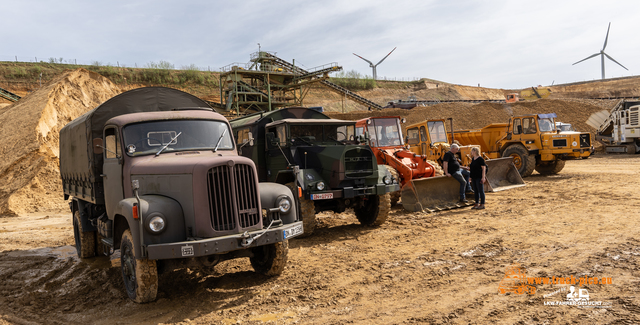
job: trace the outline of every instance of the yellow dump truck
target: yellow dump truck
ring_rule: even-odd
[[[513,117],[506,123],[493,123],[481,129],[463,130],[454,131],[455,140],[459,141],[462,145],[477,144],[481,146],[481,150],[487,158],[492,159],[503,157],[513,157],[515,166],[522,177],[527,177],[535,170],[544,175],[557,174],[563,169],[566,160],[588,157],[591,153],[591,135],[587,132],[578,132],[572,131],[562,132],[555,129],[555,113],[549,114],[536,114]]]

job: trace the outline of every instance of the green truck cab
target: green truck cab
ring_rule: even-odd
[[[400,190],[397,182],[383,165],[378,165],[371,148],[355,135],[355,121],[348,121],[332,119],[320,112],[302,107],[291,107],[274,111],[258,113],[235,119],[230,122],[239,148],[239,154],[252,159],[258,167],[258,178],[262,181],[266,181],[286,184],[295,190],[299,188],[301,195],[299,202],[304,227],[305,235],[310,235],[316,227],[315,214],[322,211],[344,212],[348,208],[353,208],[358,220],[364,225],[380,225],[386,221],[390,208],[390,192]]]

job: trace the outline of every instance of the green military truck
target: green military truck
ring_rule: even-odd
[[[390,209],[390,192],[399,190],[398,183],[383,165],[378,166],[375,156],[369,146],[364,144],[364,140],[355,136],[355,121],[348,121],[332,119],[320,112],[302,107],[291,107],[269,112],[258,113],[235,119],[230,122],[236,137],[239,154],[252,159],[258,167],[258,176],[259,180],[285,184],[301,191],[300,206],[305,235],[310,235],[316,227],[315,213],[322,211],[333,211],[339,213],[352,207],[358,219],[363,225],[379,225],[385,222]]]
[[[78,255],[82,258],[111,254],[120,249],[121,270],[127,295],[136,302],[142,303],[155,300],[158,288],[158,269],[166,270],[184,267],[211,270],[219,261],[248,256],[256,272],[275,276],[282,272],[287,261],[288,239],[304,232],[295,207],[295,197],[288,187],[274,183],[259,183],[255,165],[251,159],[238,156],[228,121],[198,98],[177,90],[159,87],[133,89],[114,97],[66,125],[60,132],[60,169],[65,199],[71,198],[75,243]]]

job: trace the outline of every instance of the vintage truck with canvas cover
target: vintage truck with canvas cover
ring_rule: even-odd
[[[241,155],[251,158],[258,167],[258,176],[261,181],[270,181],[301,189],[300,206],[305,235],[311,234],[316,226],[315,213],[322,211],[333,211],[339,213],[351,207],[361,224],[375,226],[384,223],[390,211],[390,192],[399,190],[398,180],[393,178],[384,165],[378,165],[374,154],[369,146],[364,143],[364,139],[355,136],[355,121],[348,121],[332,119],[320,112],[302,107],[291,107],[268,112],[258,113],[235,119],[230,122],[237,139]]]
[[[158,269],[167,270],[185,267],[210,271],[219,261],[247,256],[256,272],[268,275],[279,275],[283,270],[287,260],[289,238],[301,234],[303,230],[295,205],[295,197],[288,187],[273,183],[259,183],[255,165],[250,159],[238,156],[228,121],[197,97],[170,88],[148,87],[129,91],[114,97],[66,125],[60,132],[60,168],[65,200],[72,196],[71,204],[76,250],[81,258],[112,254],[119,248],[122,274],[127,295],[137,303],[155,301],[158,289]]]

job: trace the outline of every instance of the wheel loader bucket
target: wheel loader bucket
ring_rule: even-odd
[[[485,192],[496,192],[523,186],[526,185],[513,163],[513,157],[504,157],[506,158],[501,158],[486,160],[486,163],[488,167],[488,171],[486,176],[487,182],[485,185]]]
[[[431,177],[413,180],[407,183],[401,190],[401,201],[405,209],[413,212],[427,210],[431,212],[466,207],[472,203],[459,203],[459,195],[460,183],[452,177],[442,176]]]

